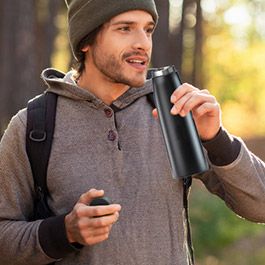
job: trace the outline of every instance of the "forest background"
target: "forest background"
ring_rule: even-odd
[[[152,67],[158,67],[174,64],[181,75],[183,81],[188,82],[202,89],[207,88],[217,99],[221,105],[223,125],[231,133],[243,138],[250,149],[264,160],[265,156],[265,86],[265,0],[155,0],[160,16],[159,24],[153,37],[154,44],[152,62]],[[20,109],[26,106],[27,101],[44,90],[45,86],[40,78],[41,70],[47,67],[54,67],[66,72],[71,68],[72,60],[67,34],[66,8],[63,0],[12,0],[6,1],[0,0],[0,135],[3,133],[11,117]],[[190,211],[196,260],[198,265],[265,265],[265,227],[260,224],[251,223],[237,216],[228,209],[221,200],[208,193],[200,183],[194,181],[190,199]]]

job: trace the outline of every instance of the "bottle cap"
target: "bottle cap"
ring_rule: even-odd
[[[158,70],[152,71],[152,78],[156,77],[163,76],[176,72],[176,70],[174,66],[172,65],[173,66],[168,66],[160,68],[156,69]]]

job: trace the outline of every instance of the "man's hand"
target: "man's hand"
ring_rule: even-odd
[[[200,90],[186,83],[177,88],[174,92],[171,97],[171,101],[174,105],[171,110],[172,115],[176,115],[178,114],[183,117],[191,111],[197,127],[200,138],[205,141],[214,138],[217,134],[221,126],[221,113],[220,106],[217,102],[214,96],[210,95],[209,90]],[[157,110],[153,110],[153,115],[158,118]]]
[[[78,243],[82,245],[92,245],[99,242],[103,241],[107,239],[113,223],[114,223],[118,220],[119,214],[118,212],[121,210],[121,205],[115,204],[104,206],[89,206],[90,202],[96,197],[103,196],[104,192],[105,191],[101,190],[91,189],[86,193],[81,196],[71,212],[65,217],[66,234],[70,243]]]

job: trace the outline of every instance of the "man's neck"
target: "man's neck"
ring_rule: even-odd
[[[106,105],[110,105],[123,94],[129,89],[129,86],[122,84],[115,83],[103,78],[99,73],[99,75],[85,71],[84,71],[77,83],[79,87],[80,87],[88,91],[103,101]]]

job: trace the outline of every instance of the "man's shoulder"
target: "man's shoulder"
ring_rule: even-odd
[[[23,126],[24,128],[26,127],[27,119],[27,108],[24,108],[20,110],[19,109],[18,113],[13,116],[10,121],[8,127],[12,126],[12,127],[16,126],[15,127],[19,126],[19,127]]]

